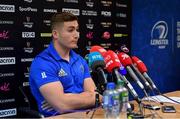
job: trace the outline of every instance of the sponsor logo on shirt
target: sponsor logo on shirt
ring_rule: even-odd
[[[58,73],[59,78],[60,77],[67,76],[67,73],[61,68]]]

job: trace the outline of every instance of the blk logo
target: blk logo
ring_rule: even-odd
[[[110,39],[111,36],[109,32],[107,31],[106,31],[102,34],[102,38],[105,39]]]
[[[9,31],[3,30],[4,31],[0,32],[0,39],[8,39],[10,37],[8,35]]]
[[[86,38],[91,39],[93,39],[93,32],[89,32],[86,34]]]
[[[6,92],[8,92],[10,90],[9,85],[9,83],[5,83],[7,82],[3,83],[4,84],[0,85],[0,90]]]

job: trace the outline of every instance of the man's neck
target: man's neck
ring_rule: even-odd
[[[61,57],[63,59],[69,62],[70,60],[70,49],[64,47],[59,45],[60,44],[58,44],[54,42],[53,43],[54,47],[58,53]]]

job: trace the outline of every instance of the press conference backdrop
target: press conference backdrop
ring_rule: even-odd
[[[79,48],[75,50],[83,56],[88,53],[91,46],[96,44],[108,49],[116,50],[124,46],[130,49],[131,29],[131,4],[130,0],[0,0],[0,117],[8,117],[17,115],[17,108],[29,105],[20,91],[18,86],[20,86],[24,89],[29,86],[28,77],[29,79],[29,68],[31,63],[36,55],[48,46],[49,42],[51,41],[50,24],[50,19],[53,14],[60,11],[64,11],[73,13],[79,17],[80,29],[80,38],[78,44]]]
[[[132,55],[138,56],[148,67],[148,73],[151,77],[161,92],[166,92],[175,90],[180,89],[180,13],[179,15],[180,5],[179,7],[180,1],[178,0],[170,0],[172,1],[166,0],[134,0],[132,3]]]

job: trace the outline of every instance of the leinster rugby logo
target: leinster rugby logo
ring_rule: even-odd
[[[154,46],[158,46],[159,49],[163,49],[166,48],[167,44],[168,45],[167,33],[168,35],[168,26],[166,22],[164,21],[159,21],[155,23],[151,31],[151,40],[150,44]]]

